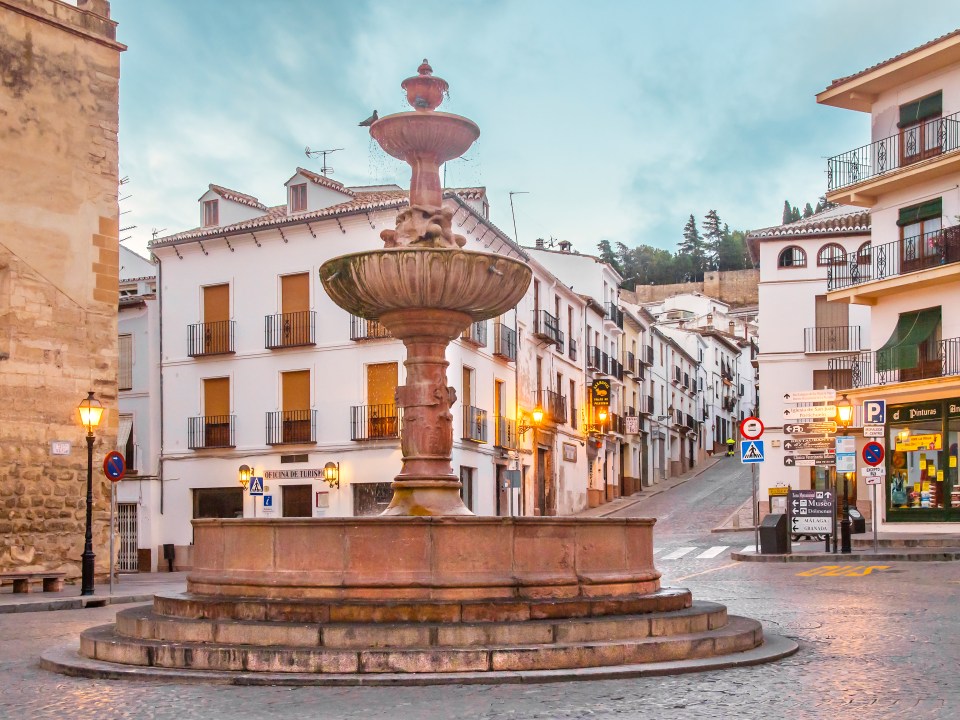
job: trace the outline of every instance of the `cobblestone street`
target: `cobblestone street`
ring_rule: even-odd
[[[795,656],[769,665],[664,678],[528,685],[389,688],[295,688],[194,685],[77,679],[52,674],[37,668],[38,653],[75,637],[83,627],[110,622],[118,607],[0,615],[0,665],[5,680],[0,688],[0,718],[161,718],[165,719],[310,717],[327,718],[634,718],[673,719],[786,717],[815,720],[840,716],[855,718],[956,718],[960,712],[960,690],[952,678],[960,670],[959,622],[955,605],[960,579],[960,563],[894,563],[868,570],[864,563],[829,562],[838,568],[826,572],[819,563],[771,564],[735,563],[726,550],[708,558],[692,553],[659,563],[666,585],[690,586],[696,598],[726,603],[732,613],[760,618],[768,631],[796,638],[802,646]],[[677,545],[742,547],[752,540],[752,533],[710,534],[709,523],[736,505],[749,491],[749,474],[733,461],[720,463],[706,473],[625,512],[637,514],[656,509],[663,518],[657,536],[658,558]],[[693,506],[707,509],[694,527],[687,518]]]

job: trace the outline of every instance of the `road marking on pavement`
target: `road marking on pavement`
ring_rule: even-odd
[[[681,577],[672,579],[671,582],[681,582],[691,578],[725,569],[739,565],[738,561],[722,566],[716,567]]]
[[[757,549],[756,545],[752,544],[742,548],[744,549],[740,552],[747,553],[757,553]]]
[[[696,547],[681,547],[666,555],[660,559],[666,560],[670,560],[679,559],[691,552],[696,550]]]
[[[667,548],[663,547],[655,547],[653,550],[653,554],[655,555],[660,552],[661,552]]]
[[[730,546],[714,546],[707,550],[697,556],[697,559],[709,559],[714,558],[721,554],[725,550]]]
[[[890,566],[882,565],[825,565],[801,572],[795,574],[798,576],[807,577],[817,576],[828,577],[860,577],[868,575],[875,571],[882,571],[890,568]]]

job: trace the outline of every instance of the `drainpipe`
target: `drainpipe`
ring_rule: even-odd
[[[519,331],[518,312],[518,306],[514,306],[514,322],[516,337],[516,358],[514,363],[515,387],[515,428],[519,427],[521,420],[519,398],[519,373],[520,347],[521,335]],[[517,447],[516,451],[517,465],[517,470],[521,475],[519,504],[519,510],[520,516],[525,516],[525,490],[520,448],[520,437],[517,433]]]
[[[160,443],[158,459],[158,474],[160,485],[160,514],[164,514],[164,475],[163,471],[164,455],[164,403],[163,380],[163,300],[162,277],[162,260],[154,254],[152,255],[157,265],[157,288],[159,323],[159,376],[159,411],[160,433]]]

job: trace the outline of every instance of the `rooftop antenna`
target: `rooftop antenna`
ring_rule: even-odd
[[[509,191],[509,197],[511,209],[511,213],[514,227],[514,238],[518,245],[520,243],[517,232],[513,200],[513,196],[517,194],[529,194],[529,191]]]
[[[325,176],[328,176],[335,170],[326,164],[327,155],[331,154],[338,151],[343,150],[343,148],[339,148],[324,150],[311,150],[308,145],[305,149],[305,155],[310,158],[314,158],[317,156],[322,156],[322,165],[320,169],[320,173]]]
[[[151,231],[152,235],[152,239],[155,241],[160,233],[166,231],[166,228],[158,229],[154,227]]]

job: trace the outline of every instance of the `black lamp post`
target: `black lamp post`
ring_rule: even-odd
[[[92,475],[94,432],[101,420],[103,408],[100,402],[94,398],[94,391],[88,391],[88,397],[83,400],[78,408],[81,424],[86,428],[87,460],[86,507],[85,542],[83,552],[81,556],[81,596],[94,595],[94,573],[95,555],[92,544],[92,508],[93,504]]]
[[[851,554],[851,522],[849,511],[848,481],[852,473],[844,472],[843,483],[843,495],[842,516],[840,524],[840,537],[841,543],[840,552],[844,554]],[[837,422],[843,429],[843,436],[845,436],[853,418],[853,406],[844,393],[841,400],[837,402]]]

